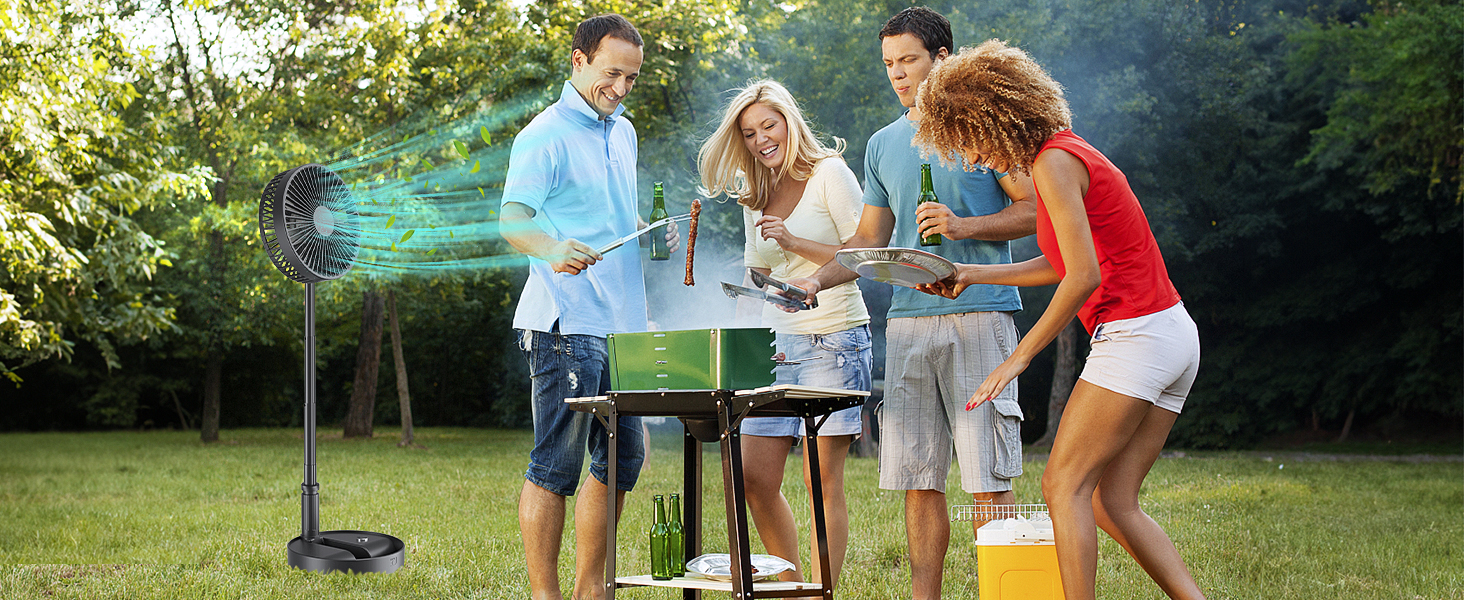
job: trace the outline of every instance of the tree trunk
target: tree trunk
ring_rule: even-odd
[[[215,349],[208,351],[206,358],[206,364],[204,388],[204,403],[201,420],[201,441],[205,443],[217,442],[219,438],[220,404],[222,363],[222,352]]]
[[[353,388],[350,405],[344,426],[344,437],[371,437],[373,424],[385,305],[385,298],[380,294],[369,290],[363,293],[362,322]]]
[[[1047,425],[1045,435],[1032,445],[1035,447],[1051,447],[1054,443],[1062,415],[1078,376],[1077,363],[1081,326],[1078,320],[1074,319],[1062,330],[1057,338],[1054,362],[1054,369],[1049,399]]]
[[[177,394],[176,390],[168,389],[167,393],[171,396],[183,430],[188,430],[192,428],[191,421],[187,413],[183,408]]]
[[[1351,428],[1353,424],[1355,415],[1355,408],[1349,410],[1346,417],[1341,431],[1335,442],[1340,444],[1348,439]]]
[[[403,446],[413,445],[414,439],[414,434],[407,374],[400,331],[400,325],[394,291],[388,291],[387,298],[387,305],[396,376],[396,383],[401,415],[402,433],[402,438],[398,445]]]

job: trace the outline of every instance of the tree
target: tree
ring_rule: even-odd
[[[188,198],[199,191],[203,173],[193,169],[173,169],[168,160],[175,152],[160,135],[160,115],[137,111],[135,80],[149,72],[146,57],[132,52],[115,26],[119,11],[99,1],[61,2],[43,0],[17,4],[0,15],[0,192],[0,314],[0,373],[19,385],[15,369],[47,359],[69,359],[79,340],[96,347],[109,369],[121,366],[116,344],[149,339],[173,330],[173,309],[149,287],[155,272],[171,263],[164,243],[138,226],[135,213]]]
[[[414,430],[411,409],[411,403],[407,372],[402,343],[400,319],[397,307],[395,291],[389,291],[387,297],[387,306],[395,369],[395,376],[402,429],[402,438],[398,446],[414,446]]]
[[[373,290],[368,290],[363,293],[363,304],[361,312],[361,330],[356,365],[356,372],[349,410],[344,426],[344,437],[371,437],[373,432],[378,370],[385,309],[385,295]]]

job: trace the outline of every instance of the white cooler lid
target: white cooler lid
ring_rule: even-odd
[[[977,532],[977,545],[997,545],[1051,543],[1055,541],[1051,520],[1030,520],[1020,515],[1014,518],[994,520],[979,528]]]

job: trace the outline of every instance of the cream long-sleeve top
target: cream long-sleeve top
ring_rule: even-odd
[[[855,235],[862,211],[862,192],[853,172],[840,157],[822,159],[816,166],[797,205],[783,222],[790,235],[820,243],[839,246]],[[828,334],[867,324],[870,318],[856,282],[852,281],[818,292],[819,308],[789,314],[768,303],[764,308],[762,316],[764,325],[779,333],[806,334]],[[772,277],[781,281],[812,275],[821,265],[783,248],[774,240],[761,238],[755,223],[764,213],[744,206],[745,245],[744,260],[748,268],[769,268]]]

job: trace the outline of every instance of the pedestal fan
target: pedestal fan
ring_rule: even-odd
[[[301,535],[287,543],[289,565],[311,571],[395,572],[404,563],[404,544],[397,538],[383,534],[354,530],[319,531],[319,486],[316,479],[316,388],[314,314],[315,283],[341,277],[352,267],[359,249],[359,217],[346,184],[337,174],[315,163],[283,171],[269,182],[263,193],[259,213],[261,239],[271,261],[287,277],[305,285],[304,477],[301,502],[302,518]]]

